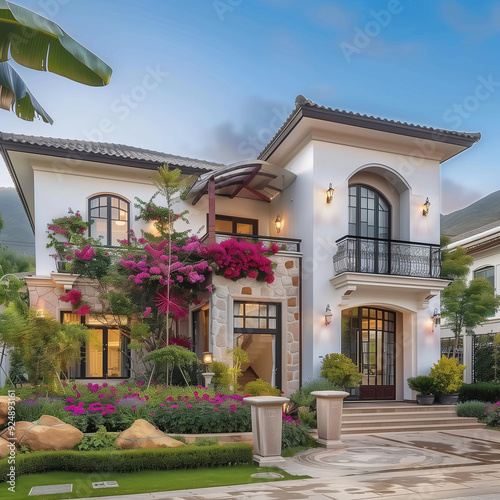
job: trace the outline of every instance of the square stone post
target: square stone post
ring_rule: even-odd
[[[343,448],[342,443],[340,439],[341,431],[343,403],[343,399],[350,394],[343,391],[315,391],[310,394],[316,397],[317,407],[317,417],[318,437],[317,442],[322,446],[328,448]]]
[[[252,433],[254,453],[254,461],[263,466],[282,464],[285,460],[281,455],[282,433],[282,420],[283,404],[289,402],[289,398],[270,396],[244,397],[245,404],[251,404]]]

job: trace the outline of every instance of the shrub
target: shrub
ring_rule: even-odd
[[[432,366],[430,374],[434,378],[435,384],[435,389],[436,393],[447,394],[457,393],[458,391],[463,384],[463,372],[466,368],[465,365],[461,365],[456,358],[448,358],[444,355],[442,355],[441,359]]]
[[[264,396],[262,395],[271,396],[281,396],[281,391],[277,388],[259,378],[257,380],[249,382],[244,386],[244,390],[245,394],[249,394],[251,396]]]
[[[472,417],[484,421],[486,417],[485,409],[489,406],[489,403],[484,402],[480,401],[469,401],[457,404],[456,407],[457,417]]]
[[[342,389],[342,388],[323,378],[319,378],[305,383],[300,390],[296,392],[290,396],[290,400],[294,403],[299,407],[309,407],[312,411],[316,411],[316,398],[310,394],[311,392],[323,390],[338,390]]]
[[[232,380],[230,371],[230,367],[226,364],[218,361],[214,361],[211,366],[211,371],[215,374],[212,380],[214,385],[218,387],[230,387]]]
[[[134,472],[144,470],[162,470],[213,467],[253,463],[252,446],[245,444],[228,444],[224,445],[197,447],[189,446],[178,448],[105,451],[94,451],[84,452],[71,450],[67,451],[40,452],[18,455],[16,459],[16,476],[53,471],[61,471],[91,473],[120,472]],[[4,482],[11,467],[8,462],[8,458],[0,460],[0,481]]]
[[[483,401],[493,403],[500,400],[500,384],[489,382],[481,382],[483,383],[467,384],[463,384],[459,391],[459,401],[464,402],[474,400]]]
[[[210,446],[219,445],[219,443],[218,439],[214,438],[206,437],[200,437],[196,438],[193,444],[195,446]]]
[[[300,423],[309,428],[317,428],[316,412],[312,412],[306,407],[299,407],[298,410],[298,418],[300,422]]]
[[[194,434],[228,432],[251,432],[251,419],[250,406],[238,404],[232,398],[222,403],[216,404],[207,400],[193,401],[192,405],[183,401],[173,405],[153,408],[147,419],[166,433]]]
[[[360,385],[362,378],[362,376],[356,364],[349,358],[341,354],[335,353],[326,355],[323,359],[321,370],[321,376],[325,378],[333,384],[343,387],[356,387]]]
[[[309,444],[313,440],[309,433],[309,429],[304,425],[299,424],[285,420],[283,421],[282,434],[282,450],[284,450],[296,446],[305,446]]]
[[[409,388],[416,391],[421,395],[432,395],[434,392],[435,381],[431,376],[421,376],[409,378],[408,377],[407,381]]]
[[[80,451],[89,451],[108,450],[112,450],[117,449],[116,442],[116,435],[108,434],[104,426],[99,426],[97,431],[95,434],[88,436],[84,436],[80,443],[75,447]]]
[[[496,427],[500,427],[500,401],[499,401],[494,404],[490,406],[485,409],[486,415],[485,420],[484,420],[488,426]]]

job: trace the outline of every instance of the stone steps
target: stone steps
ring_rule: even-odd
[[[484,428],[485,424],[478,423],[476,418],[456,417],[455,406],[432,405],[428,406],[412,404],[399,404],[379,406],[375,403],[373,407],[363,404],[358,407],[354,404],[344,405],[341,434],[357,434],[376,433],[422,431],[452,430],[459,429],[477,429]]]

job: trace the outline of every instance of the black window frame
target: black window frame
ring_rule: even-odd
[[[479,268],[473,271],[473,275],[474,279],[479,278],[484,278],[488,280],[495,290],[496,290],[495,283],[495,266],[491,265],[487,265]],[[493,274],[493,283],[485,276],[478,276],[477,273],[483,273],[488,270],[492,270]]]
[[[106,247],[118,247],[119,245],[118,241],[112,242],[112,209],[117,207],[112,207],[111,200],[116,199],[127,204],[127,234],[126,239],[128,239],[130,230],[130,202],[123,197],[115,194],[103,193],[101,194],[97,194],[88,198],[88,221],[90,225],[89,228],[89,236],[94,237],[92,234],[92,228],[93,224],[92,209],[101,208],[100,203],[97,208],[91,206],[93,200],[105,197],[107,198],[107,204],[105,207],[107,211],[106,224],[106,241],[101,238],[101,244]],[[96,220],[99,219],[105,220],[101,217],[97,217]],[[122,210],[119,206],[117,210]]]

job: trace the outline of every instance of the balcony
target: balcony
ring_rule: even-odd
[[[338,248],[333,258],[335,275],[348,272],[378,274],[410,277],[433,278],[439,278],[441,270],[441,250],[439,245],[435,245],[394,240],[388,240],[351,236],[346,236],[336,241]]]
[[[291,252],[300,253],[301,239],[274,237],[235,233],[217,232],[215,234],[215,242],[217,243],[234,238],[252,241],[261,241],[265,246],[269,246],[274,243],[279,247],[279,252]],[[203,244],[208,244],[208,232],[200,240]]]

